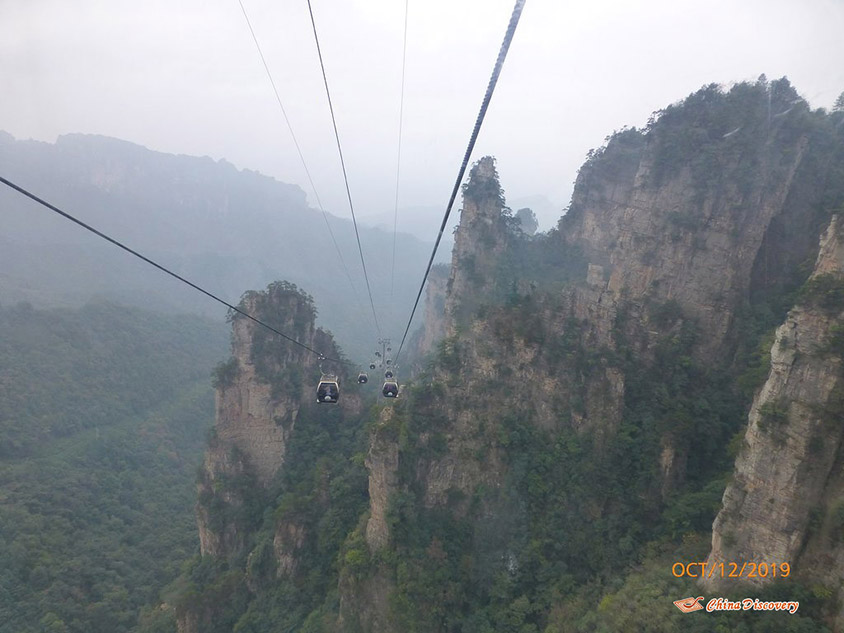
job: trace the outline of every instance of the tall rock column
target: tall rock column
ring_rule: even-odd
[[[507,234],[504,213],[504,201],[493,156],[484,156],[472,167],[469,179],[463,190],[463,206],[460,222],[456,232],[445,304],[446,324],[446,336],[453,336],[457,326],[467,324],[482,301],[495,293],[497,279],[496,268],[507,244]]]
[[[244,507],[257,499],[284,463],[288,442],[295,426],[301,404],[305,398],[312,397],[315,386],[310,378],[316,371],[317,357],[305,349],[281,338],[251,320],[236,314],[232,321],[232,358],[218,368],[216,379],[216,419],[198,487],[197,515],[202,555],[230,556],[243,545],[243,516],[249,513]],[[264,292],[248,292],[241,303],[241,309],[311,347],[334,357],[338,355],[330,335],[314,327],[316,312],[311,298],[291,284],[277,281]]]
[[[822,526],[831,506],[844,502],[836,481],[841,478],[840,467],[844,409],[842,365],[844,314],[844,222],[835,217],[822,237],[815,269],[805,287],[800,304],[790,311],[785,322],[777,330],[771,353],[771,369],[767,380],[754,399],[742,450],[736,462],[733,480],[724,493],[722,508],[713,525],[712,549],[708,559],[708,565],[741,561],[763,564],[788,562],[799,573],[805,546]],[[768,578],[749,578],[750,582],[761,584],[772,581],[770,573]],[[844,579],[838,564],[836,586]],[[712,579],[710,585],[723,585],[725,581]]]

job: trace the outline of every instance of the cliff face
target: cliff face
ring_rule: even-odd
[[[591,344],[618,349],[619,340],[633,346],[639,358],[653,360],[660,341],[679,323],[691,324],[697,335],[688,356],[705,366],[728,366],[742,342],[736,318],[753,296],[775,293],[800,278],[799,265],[813,257],[825,216],[818,212],[830,198],[829,177],[836,172],[825,146],[830,140],[815,127],[805,104],[785,81],[763,86],[738,85],[725,98],[716,87],[705,88],[677,106],[668,107],[645,134],[630,129],[614,135],[605,149],[592,154],[578,176],[570,210],[559,222],[561,248],[577,248],[587,263],[586,285],[571,290],[572,311],[587,327]],[[670,428],[660,440],[663,497],[683,484],[688,443]],[[778,111],[787,112],[792,118],[771,116]]]
[[[757,113],[749,96],[737,94],[734,98],[745,107],[724,113],[716,90],[704,90],[685,101],[682,123],[670,108],[646,136],[631,130],[616,135],[602,154],[591,157],[579,174],[569,211],[559,224],[563,243],[581,248],[591,268],[606,280],[601,300],[617,304],[623,300],[638,304],[673,301],[707,334],[696,353],[711,362],[730,347],[727,338],[737,308],[749,294],[755,265],[766,269],[771,280],[782,272],[774,267],[772,222],[791,224],[797,216],[813,225],[802,230],[815,236],[819,228],[807,210],[816,206],[824,193],[807,189],[804,180],[816,178],[815,165],[803,165],[810,145],[810,131],[784,119],[769,121]],[[804,260],[815,246],[804,239],[795,239],[793,246],[802,250],[793,259]],[[791,89],[779,86],[781,107],[797,96]],[[601,286],[597,273],[591,286]],[[682,151],[675,161],[671,154]]]
[[[468,321],[482,302],[490,302],[497,292],[499,279],[489,273],[495,270],[507,246],[508,236],[507,226],[502,211],[504,207],[504,200],[493,158],[488,156],[479,160],[471,169],[469,179],[464,188],[463,206],[456,234],[445,299],[446,335],[454,336],[457,326]]]
[[[435,350],[440,341],[444,338],[446,329],[446,318],[445,311],[446,293],[450,271],[445,265],[434,265],[431,270],[427,282],[425,292],[425,304],[424,323],[412,345],[413,353],[416,358],[421,358]]]
[[[218,369],[214,433],[204,460],[199,489],[197,516],[202,554],[226,558],[243,546],[243,531],[238,528],[238,521],[225,521],[220,525],[221,508],[241,508],[254,491],[250,488],[266,489],[284,462],[290,435],[294,430],[302,403],[312,398],[315,385],[313,377],[318,370],[318,358],[306,349],[283,340],[253,321],[235,313],[232,322],[232,358]],[[266,293],[246,293],[240,308],[308,346],[336,359],[338,350],[329,336],[314,326],[315,312],[311,301],[292,286],[284,283],[271,285]],[[208,513],[214,507],[214,517]]]
[[[709,564],[736,561],[761,563],[788,562],[804,574],[831,587],[839,587],[843,579],[841,563],[843,551],[840,540],[842,496],[841,451],[844,378],[842,363],[841,331],[844,324],[844,223],[836,216],[823,235],[817,262],[799,304],[789,312],[785,322],[776,330],[768,379],[754,399],[741,452],[736,461],[733,480],[724,492],[723,505],[714,523]],[[770,578],[750,579],[757,584],[772,582]]]
[[[594,594],[597,585],[646,558],[655,540],[709,530],[728,461],[727,444],[742,422],[758,369],[751,352],[769,327],[783,320],[794,292],[810,274],[800,263],[817,261],[800,302],[777,332],[771,375],[752,405],[747,441],[714,531],[712,561],[737,556],[794,556],[798,570],[811,562],[834,582],[843,555],[828,539],[841,530],[839,432],[829,420],[841,418],[842,247],[838,220],[826,231],[818,256],[818,239],[844,194],[844,144],[826,113],[810,111],[785,81],[739,85],[726,94],[710,86],[662,112],[645,131],[623,130],[583,165],[568,214],[548,235],[525,236],[507,209],[492,158],[482,158],[469,173],[440,319],[422,337],[425,349],[443,332],[437,352],[397,399],[350,425],[302,422],[308,393],[269,388],[296,380],[268,380],[304,363],[285,348],[256,356],[260,333],[236,322],[234,380],[219,390],[218,428],[201,487],[207,513],[203,552],[217,552],[244,568],[242,584],[253,598],[238,620],[239,630],[263,630],[273,613],[272,627],[319,631],[529,631],[596,630],[596,618],[613,607]],[[284,324],[306,338],[319,336],[296,319]],[[589,615],[580,620],[548,617],[551,609]],[[784,496],[781,509],[770,511],[771,501]],[[736,530],[753,535],[744,540],[729,535]]]
[[[570,210],[546,241],[525,241],[509,217],[491,157],[477,162],[465,187],[460,226],[457,231],[445,303],[447,350],[461,375],[461,386],[449,390],[444,416],[453,422],[448,434],[452,457],[426,466],[437,490],[426,495],[429,504],[452,484],[467,493],[492,471],[460,456],[478,449],[479,420],[494,418],[503,401],[495,396],[496,382],[516,382],[520,388],[508,390],[506,408],[546,429],[570,428],[610,438],[623,417],[629,364],[619,357],[633,355],[639,370],[656,361],[663,346],[685,328],[695,334],[684,353],[701,365],[727,365],[737,349],[736,313],[745,307],[751,294],[776,286],[801,262],[815,253],[821,220],[815,211],[829,193],[815,184],[828,176],[830,164],[821,167],[809,149],[822,143],[808,122],[809,112],[786,81],[765,86],[738,86],[727,97],[711,86],[665,111],[646,133],[630,129],[614,136],[605,149],[592,154],[578,176]],[[687,445],[680,432],[667,428],[659,440],[660,486],[664,498],[684,483]],[[768,91],[773,108],[792,108],[793,118],[771,118],[764,111]],[[603,357],[575,369],[575,358],[591,354]],[[440,369],[433,381],[447,384],[453,371]],[[566,278],[572,281],[558,289],[553,285]],[[477,468],[478,476],[461,475]]]
[[[355,430],[362,403],[342,365],[330,360],[320,362],[317,355],[278,336],[239,314],[232,316],[232,358],[216,368],[216,420],[198,482],[197,520],[202,557],[188,576],[189,588],[177,610],[180,633],[226,630],[225,621],[233,625],[250,600],[265,593],[278,582],[301,578],[310,568],[303,569],[302,558],[311,560],[326,542],[335,554],[347,529],[333,526],[339,533],[325,533],[326,527],[314,522],[319,514],[343,513],[344,503],[354,507],[361,495],[352,475],[342,475],[350,457],[331,456],[344,442],[333,436],[344,432],[344,421],[351,420]],[[264,292],[247,292],[238,307],[328,358],[339,359],[341,355],[330,334],[314,327],[315,311],[312,299],[287,282],[275,282]],[[341,396],[339,405],[316,405],[316,385],[322,371],[340,376]],[[311,487],[305,488],[297,478],[304,472],[312,472]],[[350,519],[333,519],[341,527]]]
[[[384,408],[381,413],[378,424],[371,435],[369,450],[365,464],[369,473],[368,486],[370,505],[370,515],[367,521],[365,533],[368,547],[373,552],[383,549],[389,544],[389,530],[387,512],[390,497],[398,491],[398,447],[395,434],[390,427],[393,420],[393,408]]]
[[[473,624],[497,616],[493,591],[516,600],[529,584],[521,570],[553,568],[585,582],[604,565],[625,559],[643,537],[642,525],[658,526],[674,499],[716,477],[743,406],[735,382],[747,363],[747,350],[761,333],[763,318],[748,325],[748,312],[772,310],[809,275],[799,264],[817,255],[818,236],[844,189],[838,177],[842,149],[830,149],[830,124],[824,113],[812,113],[786,82],[737,86],[728,95],[711,86],[662,112],[646,131],[618,132],[604,149],[593,153],[579,174],[570,210],[552,233],[532,239],[520,234],[506,208],[492,158],[477,162],[467,183],[445,299],[445,337],[434,365],[391,415],[389,424],[372,432],[369,451],[370,511],[365,533],[369,551],[380,560],[367,578],[380,578],[377,591],[366,581],[341,585],[342,603],[356,606],[341,617],[342,629],[398,630],[402,616],[429,630],[451,630],[468,624],[457,615],[470,603],[478,608]],[[799,370],[804,392],[786,394],[788,399],[821,399],[837,391],[837,362],[824,358]],[[809,348],[827,336],[831,317],[800,315],[801,346],[788,351],[809,364]],[[779,534],[818,502],[795,488],[793,502],[772,531]],[[831,442],[816,476],[820,491],[838,452],[838,439]],[[826,239],[817,266],[822,271],[836,248]],[[435,575],[450,590],[439,596],[424,583]],[[521,621],[542,630],[547,621],[536,612]],[[708,436],[690,453],[689,434]],[[397,568],[383,562],[391,555],[403,561]],[[789,415],[808,406],[788,404]]]

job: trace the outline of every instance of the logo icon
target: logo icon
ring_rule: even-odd
[[[675,601],[674,602],[675,606],[684,613],[690,613],[705,608],[699,603],[704,599],[703,595],[696,598],[692,597]]]

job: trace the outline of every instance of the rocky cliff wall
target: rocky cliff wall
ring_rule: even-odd
[[[560,249],[579,249],[587,263],[586,283],[569,291],[575,316],[585,324],[593,345],[616,349],[620,339],[644,361],[652,363],[660,342],[680,321],[692,324],[697,336],[689,355],[699,364],[728,368],[741,344],[737,317],[755,296],[795,286],[808,273],[799,266],[815,257],[818,237],[828,219],[829,202],[841,186],[829,184],[840,158],[829,151],[829,122],[822,113],[812,113],[785,80],[769,84],[739,85],[724,96],[717,87],[706,87],[680,104],[666,109],[646,131],[626,130],[613,136],[605,149],[593,154],[579,173],[569,212],[559,222]],[[683,483],[688,444],[670,431],[663,436],[661,464],[663,497]],[[771,117],[771,110],[786,112],[787,116]]]
[[[708,88],[664,112],[646,131],[620,132],[580,172],[571,209],[554,232],[532,238],[519,233],[507,210],[492,158],[484,158],[470,171],[443,307],[443,340],[429,368],[377,413],[359,439],[334,452],[347,430],[324,426],[307,438],[315,468],[303,467],[282,488],[263,534],[264,544],[248,555],[246,585],[278,619],[286,616],[281,604],[305,585],[319,600],[307,602],[325,631],[547,630],[549,604],[639,561],[656,534],[706,529],[712,518],[695,504],[719,494],[727,444],[746,412],[733,382],[749,362],[740,356],[741,332],[752,331],[753,346],[765,328],[742,317],[766,291],[796,288],[811,273],[797,265],[808,257],[817,264],[802,301],[778,331],[771,376],[755,402],[740,467],[748,485],[737,479],[726,495],[713,556],[753,555],[755,544],[731,539],[729,521],[745,521],[739,529],[755,531],[772,553],[813,562],[836,588],[842,555],[829,541],[844,528],[838,430],[823,417],[840,418],[840,314],[829,307],[840,299],[840,228],[830,227],[816,259],[820,217],[829,218],[833,160],[822,138],[830,129],[824,113],[811,113],[783,83],[738,86],[727,94]],[[302,399],[262,386],[300,365],[276,349],[269,364],[255,361],[256,330],[248,353],[241,349],[233,381],[220,395],[226,449],[212,455],[204,486],[207,529],[203,549],[225,554],[243,546],[242,514],[270,516],[263,505],[241,513],[254,499],[243,490],[260,490],[291,469]],[[772,502],[756,493],[771,480],[788,496],[770,525],[753,525]],[[367,468],[367,489],[354,491],[362,462]],[[273,562],[261,576],[258,563],[268,551]],[[284,588],[271,599],[260,593],[268,586]],[[768,117],[766,103],[787,113]],[[783,459],[764,461],[773,450]]]
[[[734,122],[727,119],[700,131],[704,138],[698,150],[710,156],[710,164],[705,170],[688,154],[668,167],[662,166],[677,131],[656,126],[646,135],[630,130],[612,139],[603,154],[586,163],[577,180],[570,211],[559,223],[563,244],[580,247],[591,266],[600,266],[606,282],[602,301],[644,303],[676,301],[687,317],[695,319],[705,336],[696,354],[709,361],[723,355],[736,310],[750,293],[752,274],[756,262],[767,255],[761,248],[776,249],[764,239],[775,217],[803,217],[803,232],[818,234],[818,226],[806,226],[806,212],[824,196],[821,191],[808,191],[797,185],[810,144],[808,129],[804,133],[780,121],[745,126],[734,135],[723,138],[747,113],[738,110]],[[812,254],[808,243],[803,240],[802,259]],[[780,271],[769,271],[772,278]]]
[[[427,282],[425,292],[425,301],[424,324],[412,345],[413,355],[417,358],[422,358],[436,350],[437,346],[444,337],[446,330],[446,317],[445,310],[447,285],[450,275],[449,268],[444,265],[436,265],[432,267]]]
[[[500,289],[498,276],[490,273],[496,270],[501,257],[507,247],[508,233],[504,214],[504,199],[493,157],[487,156],[482,158],[471,168],[469,178],[463,190],[463,205],[460,216],[460,223],[457,228],[445,298],[445,334],[453,337],[458,326],[469,324],[479,304],[495,300]]]
[[[196,508],[201,554],[185,578],[188,589],[180,598],[176,611],[180,633],[230,630],[240,618],[249,619],[248,605],[254,600],[264,600],[282,587],[317,583],[313,599],[324,592],[329,571],[313,572],[315,561],[329,569],[336,557],[350,526],[355,524],[364,492],[362,466],[349,463],[362,410],[361,394],[341,363],[323,359],[299,345],[295,345],[240,314],[232,317],[232,357],[216,369],[217,406],[215,423],[198,482],[199,499]],[[263,292],[246,292],[238,308],[332,360],[343,358],[330,334],[314,326],[316,312],[312,299],[290,283],[276,281]],[[342,387],[339,405],[316,405],[316,387],[321,371],[338,375]]]
[[[841,466],[842,415],[844,411],[844,377],[842,363],[841,333],[844,322],[844,223],[836,216],[823,235],[815,268],[798,305],[790,311],[785,321],[777,330],[771,353],[770,374],[753,401],[742,449],[735,463],[734,477],[724,494],[722,507],[714,523],[709,564],[743,561],[763,564],[789,562],[793,569],[816,582],[820,578],[836,589],[844,580],[842,572],[841,509],[844,505]],[[749,579],[754,584],[772,583],[772,577]]]
[[[228,557],[242,548],[244,528],[235,517],[247,501],[269,485],[284,463],[289,439],[295,428],[302,403],[314,398],[319,363],[316,355],[273,334],[255,322],[237,314],[232,318],[232,358],[218,369],[215,423],[198,488],[200,501],[196,508],[202,555]],[[337,358],[339,353],[330,335],[314,326],[315,312],[311,299],[288,283],[272,284],[264,293],[251,292],[245,295],[240,308],[330,358]],[[323,370],[344,373],[326,361]],[[344,397],[344,406],[353,408],[360,405]]]
[[[632,526],[658,524],[664,507],[686,487],[688,472],[704,482],[714,468],[689,451],[688,433],[707,432],[706,459],[720,461],[737,419],[735,404],[713,406],[712,397],[730,400],[734,388],[722,379],[733,374],[741,341],[739,323],[758,294],[797,286],[810,274],[798,264],[816,255],[821,223],[836,196],[831,176],[839,159],[829,153],[825,113],[812,113],[786,82],[738,86],[726,94],[710,86],[667,110],[645,131],[628,130],[615,135],[604,149],[592,154],[579,174],[570,210],[551,234],[531,239],[514,232],[492,159],[484,158],[473,169],[466,187],[445,301],[445,339],[432,369],[403,402],[393,438],[377,430],[370,440],[370,514],[367,535],[370,552],[400,552],[403,565],[387,590],[412,603],[415,589],[402,584],[402,574],[424,570],[431,559],[447,561],[461,553],[442,554],[438,538],[408,532],[412,523],[446,515],[471,535],[462,545],[470,578],[496,573],[513,575],[537,553],[518,544],[527,532],[539,544],[543,533],[563,540],[540,555],[568,569],[598,569],[600,561],[619,555],[642,535],[610,527],[623,515]],[[593,538],[609,538],[601,552],[567,542],[594,527]],[[385,599],[368,606],[386,623]],[[347,604],[366,599],[363,590],[342,595]],[[835,363],[823,363],[824,371],[835,373]],[[427,607],[447,604],[428,597]],[[447,630],[447,625],[428,623],[435,630]],[[787,113],[770,117],[768,107]],[[425,606],[414,617],[425,618]]]

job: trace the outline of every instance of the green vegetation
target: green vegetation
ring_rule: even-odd
[[[222,361],[214,368],[213,375],[212,386],[216,389],[229,387],[233,385],[239,373],[239,365],[236,358],[232,357],[227,361]]]
[[[828,633],[830,629],[811,618],[824,609],[825,598],[818,596],[816,591],[791,578],[762,589],[743,589],[739,586],[715,594],[734,601],[751,596],[763,601],[774,600],[799,601],[800,607],[795,615],[761,612],[700,612],[682,615],[673,604],[674,600],[705,595],[704,606],[713,595],[701,589],[693,579],[674,577],[671,570],[675,562],[691,563],[705,560],[710,545],[705,534],[687,533],[680,543],[656,542],[648,547],[641,562],[622,573],[599,579],[576,590],[571,598],[553,608],[544,633],[608,633],[618,631],[646,631],[652,633],[701,633],[735,631],[745,633]]]
[[[504,200],[503,189],[500,187],[498,175],[493,162],[493,178],[470,178],[467,182],[462,185],[462,191],[464,198],[470,198],[479,204],[484,204],[487,200],[492,199],[496,201],[500,206],[504,207]],[[473,172],[477,167],[478,163],[475,163],[472,168]]]
[[[274,630],[299,630],[310,616],[312,624],[324,610],[336,612],[337,590],[340,566],[345,563],[354,572],[366,567],[365,555],[358,541],[348,539],[366,507],[366,473],[361,460],[356,458],[364,449],[366,440],[360,420],[344,419],[340,410],[308,403],[302,405],[290,443],[284,470],[267,491],[245,481],[224,482],[217,492],[236,492],[247,502],[233,510],[241,516],[225,516],[233,508],[220,502],[216,494],[199,499],[212,517],[219,512],[223,517],[212,529],[235,521],[246,536],[244,546],[228,560],[195,557],[174,587],[177,611],[204,614],[208,619],[208,632],[256,633]],[[304,535],[302,544],[288,546],[297,563],[278,580],[273,541],[276,531],[289,529]],[[253,592],[245,590],[247,577]]]
[[[671,602],[701,592],[692,581],[673,578],[671,564],[705,559],[711,527],[743,439],[751,397],[769,371],[773,328],[781,323],[807,277],[816,227],[844,199],[835,179],[842,162],[825,114],[810,112],[786,81],[761,81],[724,91],[711,85],[660,113],[645,131],[621,130],[590,156],[579,176],[578,193],[560,229],[529,238],[505,208],[498,182],[468,183],[463,195],[496,205],[501,212],[476,235],[479,249],[458,264],[468,280],[483,286],[482,296],[463,297],[453,336],[444,340],[429,367],[393,404],[393,417],[381,423],[378,408],[359,418],[343,420],[339,408],[302,407],[279,479],[260,492],[248,478],[224,478],[200,503],[223,521],[213,526],[239,525],[243,544],[225,560],[192,560],[178,582],[176,606],[208,620],[207,630],[261,633],[278,630],[334,633],[344,598],[344,631],[370,630],[373,609],[390,621],[385,628],[412,632],[527,633],[642,631],[820,632],[835,607],[833,587],[804,585],[797,578],[753,592],[761,599],[779,597],[801,601],[800,614],[679,614]],[[720,357],[707,359],[705,334],[681,303],[659,293],[600,304],[615,311],[614,322],[591,322],[587,309],[569,290],[586,279],[586,257],[565,239],[566,222],[640,172],[652,188],[672,180],[692,187],[700,203],[725,196],[734,201],[738,233],[745,204],[757,204],[769,182],[783,178],[802,137],[812,146],[797,168],[803,190],[820,191],[807,214],[799,245],[790,240],[790,211],[775,219],[766,234],[745,298],[722,297],[736,311]],[[394,442],[398,452],[397,485],[386,503],[390,544],[373,553],[366,544],[366,473],[367,431],[379,446]],[[693,207],[669,216],[669,238],[701,250],[707,243],[703,216]],[[252,356],[266,380],[285,381],[291,354],[259,338]],[[824,279],[806,283],[801,298],[837,310],[839,289]],[[787,402],[762,406],[762,424],[774,434],[786,422]],[[831,534],[840,535],[843,512],[836,505],[828,513]],[[843,398],[837,393],[824,418],[839,419]],[[243,504],[215,506],[228,492]],[[840,333],[834,329],[829,343],[838,350]],[[645,150],[654,162],[639,172]],[[793,117],[772,115],[793,106]],[[234,371],[221,365],[218,381]],[[653,248],[643,256],[657,261]]]
[[[835,315],[844,310],[844,278],[838,275],[830,274],[822,274],[809,279],[799,293],[801,300],[824,311]]]
[[[248,467],[228,477],[218,473],[212,483],[201,469],[199,504],[209,517],[208,528],[217,535],[236,534],[227,557],[198,556],[191,560],[181,577],[164,594],[173,593],[177,613],[191,613],[203,622],[203,632],[260,633],[273,630],[320,630],[316,627],[325,613],[336,612],[340,566],[347,565],[350,573],[362,573],[368,562],[359,533],[354,532],[367,503],[367,480],[363,460],[367,439],[362,417],[344,415],[344,408],[300,401],[307,380],[317,380],[300,368],[301,351],[256,327],[252,334],[251,359],[260,378],[274,385],[273,395],[294,398],[299,408],[287,445],[284,466],[267,488],[259,484]],[[293,285],[277,281],[264,292],[248,292],[240,305],[271,325],[306,341],[316,315],[312,299]],[[238,451],[229,449],[228,464],[249,464]],[[340,354],[336,347],[319,347],[336,358]],[[287,564],[281,566],[276,547],[282,547]],[[211,437],[211,448],[219,448],[219,438]],[[277,381],[285,383],[275,390]]]
[[[169,317],[99,302],[78,310],[39,311],[25,304],[0,310],[0,537],[0,632],[9,633],[52,631],[112,633],[131,630],[137,622],[141,605],[157,603],[159,589],[178,575],[181,563],[198,547],[192,508],[196,493],[192,480],[213,415],[213,398],[208,383],[209,370],[225,351],[225,330],[222,325],[187,317]],[[148,627],[170,616],[162,610],[146,610],[144,619]]]
[[[297,340],[309,340],[317,312],[313,298],[293,284],[285,281],[277,281],[270,284],[264,292],[250,291],[244,294],[238,307],[246,313],[259,315],[263,322]],[[277,399],[285,396],[293,398],[299,395],[306,376],[302,368],[305,358],[312,353],[291,343],[266,328],[258,326],[253,328],[250,360],[254,365],[257,376],[272,387],[272,396]],[[329,349],[320,346],[320,351],[330,358],[339,358],[343,355],[334,345]],[[344,367],[326,360],[324,369],[340,375],[344,374]],[[232,312],[228,318],[232,322],[247,319],[243,315]],[[217,379],[222,376],[221,372],[232,372],[231,367],[221,366],[217,371]],[[315,374],[306,378],[314,380],[320,377]]]
[[[550,338],[541,321],[554,321],[555,307],[546,299],[523,297],[486,313],[486,322],[506,348],[516,343],[539,347],[562,392],[555,406],[562,423],[552,431],[536,424],[530,407],[520,406],[516,387],[505,379],[484,378],[484,400],[464,394],[455,402],[450,386],[424,378],[398,406],[401,490],[389,503],[393,548],[378,555],[380,569],[389,569],[396,587],[389,604],[396,628],[409,631],[540,632],[727,630],[826,632],[819,620],[831,603],[796,581],[754,592],[761,599],[801,599],[801,614],[784,622],[770,614],[710,614],[695,621],[681,620],[671,601],[701,592],[692,582],[672,577],[671,563],[705,559],[709,534],[735,456],[727,449],[745,426],[748,401],[734,377],[749,370],[743,365],[708,366],[693,358],[698,332],[675,302],[651,305],[650,326],[661,328],[652,360],[642,359],[629,339],[629,313],[622,310],[616,326],[616,350],[589,349],[577,320],[564,321],[563,335]],[[434,440],[448,425],[441,411],[452,408],[482,416],[474,459],[491,465],[495,453],[507,463],[502,487],[479,487],[470,499],[453,490],[445,507],[426,508],[418,469],[443,455]],[[608,367],[618,367],[626,377],[623,419],[612,435],[574,430],[567,417],[584,413],[582,388]],[[668,441],[684,468],[673,489],[661,490],[660,458]],[[478,343],[448,339],[441,347],[435,368],[461,367],[460,350]],[[372,572],[362,556],[345,562],[358,575]]]
[[[761,166],[763,147],[768,137],[769,107],[776,113],[786,110],[798,96],[786,79],[769,83],[764,82],[736,84],[726,95],[717,84],[712,84],[692,94],[680,103],[655,113],[646,131],[650,139],[657,147],[651,172],[652,186],[659,186],[682,169],[688,169],[694,183],[700,193],[723,186],[723,178],[737,179],[742,194],[748,195]],[[788,144],[793,139],[791,119],[776,129],[776,143]],[[737,170],[723,168],[731,162]],[[797,107],[807,112],[805,102]]]

